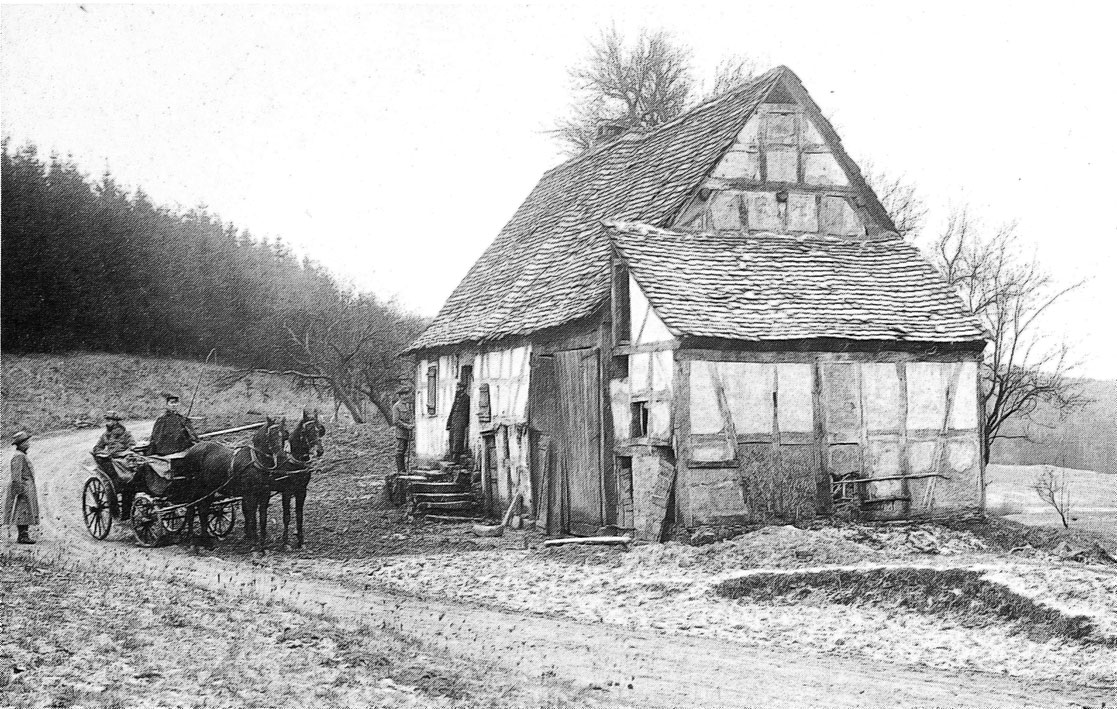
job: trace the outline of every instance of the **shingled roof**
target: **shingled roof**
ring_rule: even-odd
[[[621,258],[663,322],[677,335],[751,341],[834,338],[856,340],[943,343],[976,343],[984,340],[984,329],[939,274],[910,243],[892,237],[853,241],[836,237],[769,234],[700,234],[672,232],[640,224],[609,222],[604,227]]]
[[[781,80],[796,94],[804,97],[812,114],[818,112],[795,75],[781,65],[728,94],[695,107],[674,120],[645,133],[630,133],[546,172],[532,192],[450,296],[432,323],[408,348],[409,352],[469,342],[493,341],[558,326],[592,314],[608,296],[610,246],[600,226],[601,219],[615,219],[667,226],[721,159],[764,98]],[[862,188],[864,200],[874,213],[885,213],[848,158],[844,158],[855,186]],[[824,118],[816,117],[824,131],[834,134]]]

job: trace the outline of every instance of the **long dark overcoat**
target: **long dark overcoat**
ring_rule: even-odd
[[[11,477],[6,488],[3,504],[3,524],[8,525],[39,525],[39,507],[33,466],[25,453],[17,450],[11,460]]]
[[[185,450],[199,440],[191,422],[188,418],[176,412],[166,412],[155,421],[150,440],[149,455],[167,455]]]

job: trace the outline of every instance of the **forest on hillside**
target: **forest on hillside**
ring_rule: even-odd
[[[287,372],[303,381],[331,389],[343,400],[367,397],[382,406],[402,372],[397,355],[423,325],[422,319],[372,295],[343,287],[334,276],[310,259],[297,259],[280,239],[260,239],[200,207],[182,211],[154,204],[140,187],[128,194],[107,171],[97,180],[83,173],[71,160],[54,155],[44,159],[33,144],[13,149],[5,137],[2,148],[0,314],[5,352],[48,353],[82,350],[202,359],[215,348],[224,360],[248,368]]]

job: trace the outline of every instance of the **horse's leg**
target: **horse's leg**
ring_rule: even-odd
[[[300,549],[304,546],[303,516],[304,504],[307,492],[307,488],[304,484],[296,490],[294,495],[295,499],[296,523],[296,549]]]
[[[256,503],[259,520],[259,536],[256,547],[254,551],[262,556],[265,552],[267,544],[267,521],[268,495],[266,491],[257,497]]]
[[[198,517],[199,529],[197,534],[192,536],[192,549],[196,551],[211,546],[208,532],[209,510],[208,500],[203,500],[194,505]]]
[[[241,505],[244,519],[245,535],[246,541],[253,542],[257,540],[256,519],[256,506],[255,501],[251,495],[246,494],[242,496]]]
[[[291,493],[285,489],[281,492],[282,498],[283,529],[282,548],[285,551],[291,551],[289,540],[289,530],[291,518]]]

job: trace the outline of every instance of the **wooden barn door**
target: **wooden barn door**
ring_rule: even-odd
[[[595,348],[556,352],[554,356],[559,433],[555,437],[568,507],[568,530],[576,534],[593,534],[603,525],[602,486],[601,463],[602,459],[601,396],[599,350]]]

